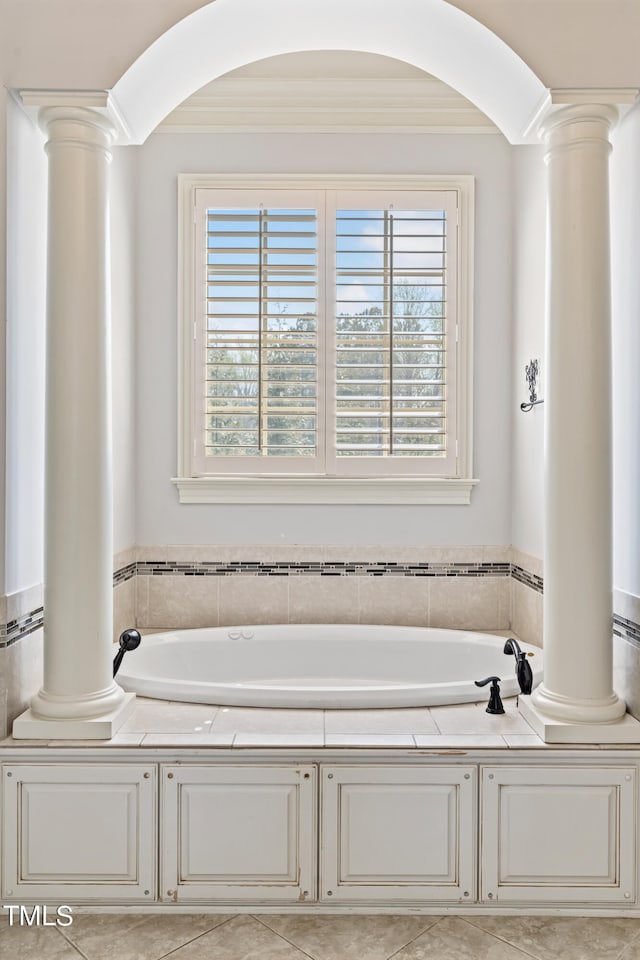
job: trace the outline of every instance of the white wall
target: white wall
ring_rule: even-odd
[[[510,303],[511,214],[510,148],[500,135],[281,134],[155,135],[142,147],[139,177],[138,290],[138,452],[137,543],[287,543],[508,544],[510,540]],[[378,507],[180,505],[170,478],[176,475],[177,207],[177,173],[204,172],[464,173],[476,175],[475,352],[475,476],[481,481],[472,494],[472,506]]]
[[[538,359],[541,365],[542,381],[538,396],[544,398],[545,255],[546,172],[542,146],[512,147],[514,212],[513,217],[513,392],[510,408],[513,426],[512,469],[512,545],[521,551],[541,559],[543,554],[543,476],[544,406],[540,405],[523,414],[519,405],[530,398],[524,370],[531,359]]]
[[[138,148],[122,147],[113,149],[110,188],[110,207],[111,257],[112,371],[114,526],[114,554],[135,545],[136,440],[135,429],[135,401],[137,373],[135,363],[136,316],[136,201]]]
[[[6,436],[6,532],[5,551],[6,573],[5,593],[10,593],[41,582],[43,574],[43,520],[45,316],[47,194],[46,190],[47,168],[42,136],[14,101],[8,100],[7,207],[8,246],[7,255],[7,345]]]
[[[8,91],[0,87],[0,597],[6,592],[5,581],[5,564],[6,542],[5,534],[6,492],[6,340],[6,250],[7,230],[3,228],[6,221],[6,195],[7,191],[6,168],[6,147],[7,129],[6,114],[9,97]]]
[[[614,420],[613,443],[614,473],[614,583],[618,589],[640,596],[640,183],[640,105],[636,105],[615,131],[612,158],[612,295],[613,317],[613,410]]]

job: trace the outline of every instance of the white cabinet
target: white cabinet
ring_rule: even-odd
[[[196,757],[185,764],[114,760],[7,763],[2,766],[2,894],[4,903],[141,904],[159,900],[166,904],[277,905],[313,903],[362,907],[441,905],[454,910],[477,903],[522,909],[634,908],[638,899],[637,765],[591,755],[587,764],[572,755],[564,762],[555,751],[530,763],[496,755],[486,764],[470,763],[468,757],[367,762],[359,757],[334,763],[297,763],[276,758],[204,760]]]
[[[156,808],[156,774],[154,765],[88,764],[9,764],[3,766],[2,875],[2,895],[13,902],[40,902],[51,900],[59,902],[108,901],[149,902],[155,899]]]
[[[476,772],[474,766],[397,766],[331,766],[322,767],[321,898],[327,901],[373,901],[389,903],[401,901],[440,901],[471,902],[475,896],[476,794]]]
[[[300,902],[315,898],[316,773],[313,765],[236,765],[217,766],[175,765],[161,767],[163,824],[162,833],[161,899],[177,902],[212,900],[233,902],[254,901]]]
[[[636,771],[634,767],[525,766],[502,767],[495,765],[482,770],[482,899],[486,901],[564,904],[581,903],[632,904],[636,898]]]

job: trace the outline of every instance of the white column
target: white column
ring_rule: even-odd
[[[612,438],[609,207],[609,131],[618,111],[610,105],[576,105],[559,110],[548,118],[543,127],[548,171],[547,288],[545,403],[544,681],[529,698],[521,698],[521,710],[546,741],[582,742],[638,739],[637,726],[629,733],[629,722],[618,723],[625,713],[625,704],[612,689]]]
[[[108,170],[113,129],[108,120],[96,111],[80,107],[47,107],[40,112],[40,123],[48,135],[49,181],[48,232],[45,501],[45,592],[44,681],[29,710],[14,722],[13,737],[111,737],[128,712],[132,699],[112,679],[112,622],[113,594],[111,406],[108,216]]]

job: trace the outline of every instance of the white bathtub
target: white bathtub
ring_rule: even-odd
[[[518,693],[514,657],[503,654],[504,638],[486,634],[443,629],[360,625],[296,625],[290,624],[181,630],[145,636],[139,649],[127,653],[116,679],[125,690],[156,698],[228,705],[299,708],[374,708],[424,706],[488,700],[489,687],[477,688],[473,681],[496,675],[503,678],[501,689],[504,697]],[[540,649],[522,644],[522,649],[530,653],[535,685],[542,679],[542,655]]]

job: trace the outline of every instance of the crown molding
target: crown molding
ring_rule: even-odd
[[[552,105],[580,105],[587,104],[610,105],[619,107],[630,106],[635,102],[640,91],[637,87],[629,88],[551,88],[550,93],[550,101]]]
[[[222,78],[191,97],[165,118],[156,132],[181,132],[235,130],[341,130],[376,131],[382,128],[420,130],[437,128],[444,131],[498,133],[496,126],[469,101],[439,81],[432,79],[330,79],[316,80]]]

